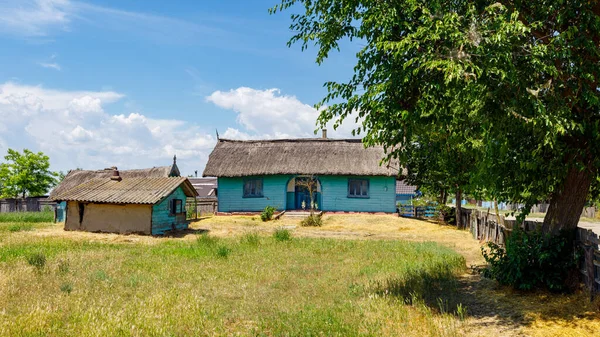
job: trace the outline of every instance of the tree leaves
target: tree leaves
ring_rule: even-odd
[[[50,165],[49,158],[41,152],[35,153],[25,148],[22,153],[12,149],[8,149],[8,153],[4,158],[6,162],[0,164],[0,197],[13,198],[29,196],[37,196],[44,195],[57,181],[58,174],[49,170]]]

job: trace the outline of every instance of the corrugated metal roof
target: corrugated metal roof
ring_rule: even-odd
[[[186,177],[161,177],[159,178],[124,178],[119,181],[108,178],[100,178],[92,179],[58,195],[52,197],[53,200],[107,203],[126,204],[155,204],[170,194],[181,185],[187,196],[193,197],[197,195],[196,191]]]
[[[397,180],[396,187],[396,194],[415,194],[416,190],[416,186],[407,185],[403,180]]]

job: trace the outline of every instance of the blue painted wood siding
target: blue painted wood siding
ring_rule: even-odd
[[[170,205],[172,199],[181,199],[183,208],[185,211],[186,196],[182,188],[178,187],[171,195],[152,207],[152,235],[161,235],[168,231],[173,229],[173,225],[177,230],[188,229],[188,224],[184,216],[181,222],[181,215],[178,222],[176,215],[171,215]]]
[[[320,176],[319,178],[322,185],[322,205],[319,207],[324,211],[343,211],[366,212],[385,212],[392,213],[396,211],[395,188],[396,181],[394,177],[376,176]],[[357,179],[369,179],[369,198],[348,198],[348,178]]]
[[[391,213],[396,212],[395,177],[371,176],[364,177],[348,176],[319,176],[322,192],[318,202],[320,210],[327,211],[381,212]],[[294,197],[294,193],[287,192],[287,183],[294,176],[282,175],[260,176],[263,180],[263,198],[243,198],[244,177],[228,178],[224,177],[218,178],[218,188],[219,212],[242,212],[246,211],[257,212],[262,210],[269,205],[280,209],[292,209],[295,201],[289,199]],[[369,179],[369,198],[348,198],[348,178]]]
[[[65,222],[66,216],[66,208],[67,206],[66,201],[62,201],[62,202],[57,203],[56,208],[56,222]]]
[[[261,211],[267,206],[272,206],[280,210],[285,209],[286,205],[286,189],[288,181],[291,177],[284,175],[268,175],[270,176],[252,177],[222,177],[218,178],[218,208],[220,212],[238,212],[251,211],[256,212]],[[263,178],[263,197],[252,197],[244,198],[243,193],[244,179],[251,179],[254,178]]]

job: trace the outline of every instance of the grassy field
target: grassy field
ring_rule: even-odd
[[[49,223],[54,221],[54,211],[45,211],[43,212],[18,212],[4,213],[0,213],[0,223]]]
[[[599,303],[589,302],[585,294],[562,295],[543,292],[519,293],[470,273],[465,265],[482,264],[478,243],[466,232],[428,222],[385,216],[359,215],[324,216],[324,227],[302,228],[294,218],[264,223],[255,217],[222,217],[206,218],[191,225],[191,230],[174,237],[160,238],[147,236],[106,234],[63,231],[60,224],[35,223],[27,230],[8,230],[16,223],[0,223],[0,336],[200,336],[204,335],[301,336],[586,336],[595,335],[600,328]]]
[[[456,277],[464,271],[464,258],[453,251],[434,243],[416,243],[392,241],[356,241],[289,237],[289,232],[284,230],[268,236],[252,233],[230,238],[218,238],[201,233],[193,240],[160,240],[154,244],[96,243],[64,238],[24,237],[18,232],[2,239],[0,254],[0,336],[181,336],[222,335],[307,336],[390,336],[399,334],[410,336],[460,336],[461,320],[465,314],[464,308],[444,300],[444,293],[456,286]]]

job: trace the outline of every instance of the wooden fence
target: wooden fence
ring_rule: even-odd
[[[190,214],[194,215],[195,210],[198,217],[215,214],[218,210],[218,201],[215,199],[197,199],[197,202],[194,201],[194,198],[188,198],[186,202],[186,210],[188,211],[188,215]]]
[[[400,216],[411,217],[415,217],[419,218],[426,217],[428,218],[435,217],[436,213],[436,206],[422,206],[402,205],[398,205],[398,212]]]
[[[35,198],[15,199],[12,198],[8,199],[0,199],[0,213],[19,212],[38,212],[46,210],[52,210],[56,207],[56,203],[45,198]]]
[[[515,220],[507,220],[501,215],[499,217],[495,214],[489,212],[469,209],[463,209],[461,217],[466,228],[469,228],[475,239],[485,242],[493,242],[503,247],[507,238],[516,226],[520,226],[523,230],[530,231],[539,229],[542,223],[535,221],[526,221],[522,224],[518,224]],[[577,230],[577,242],[582,248],[584,255],[582,260],[580,269],[584,283],[590,291],[591,297],[600,292],[600,252],[599,248],[600,242],[599,235],[591,229],[581,225]]]
[[[583,276],[583,279],[586,286],[590,291],[591,296],[600,292],[600,252],[599,247],[600,241],[598,233],[588,228],[578,227],[577,232],[577,239],[581,246],[583,251],[583,259],[580,270]]]

